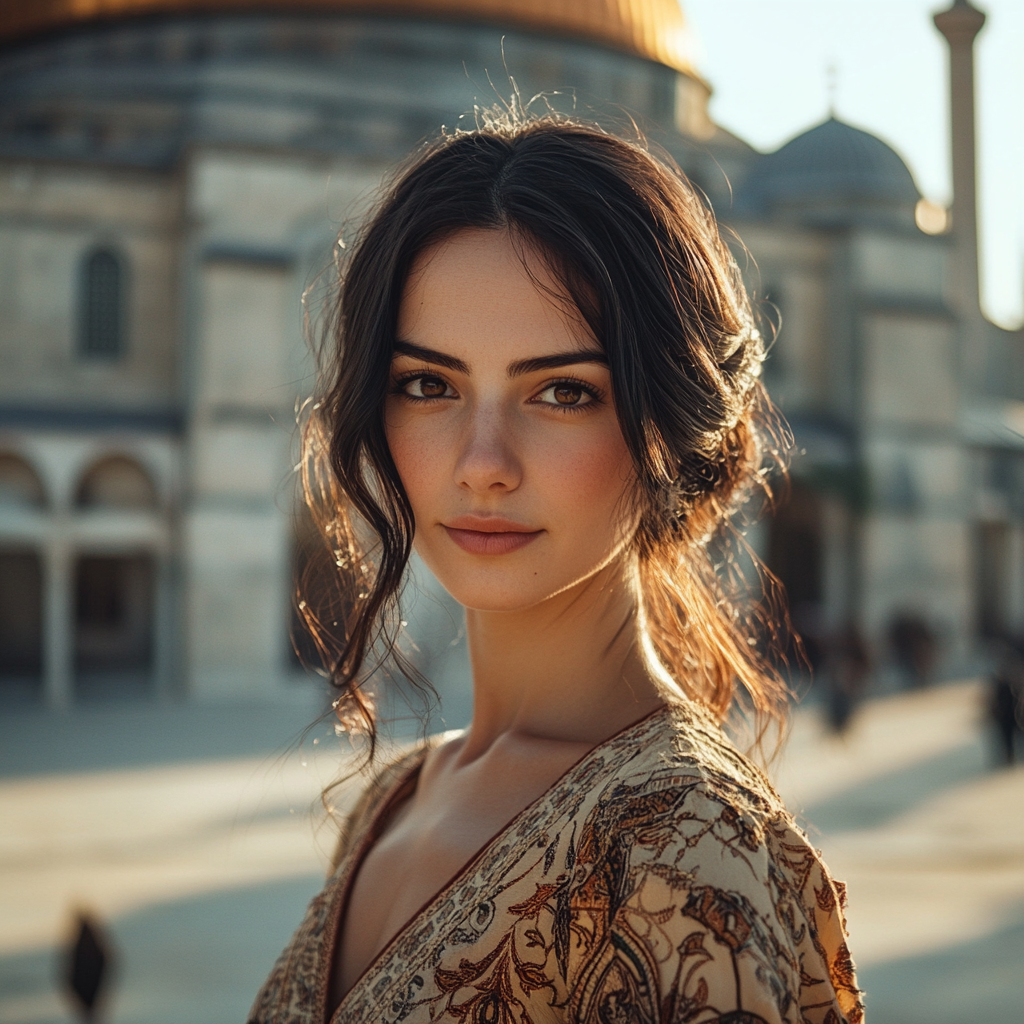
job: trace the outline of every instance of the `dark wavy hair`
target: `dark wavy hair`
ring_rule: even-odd
[[[732,521],[753,488],[766,486],[770,407],[758,378],[765,350],[737,266],[707,205],[674,166],[653,156],[644,145],[562,116],[527,118],[508,115],[489,117],[475,130],[446,134],[428,145],[394,176],[351,248],[339,260],[339,288],[320,354],[319,385],[304,422],[302,471],[305,497],[324,543],[297,604],[331,683],[342,692],[335,706],[342,721],[369,734],[376,738],[374,706],[366,682],[391,658],[407,677],[422,683],[398,650],[399,599],[412,547],[414,517],[386,441],[383,413],[403,288],[418,253],[468,227],[504,230],[544,258],[608,357],[618,420],[635,467],[637,527],[632,543],[640,627],[646,654],[668,700],[693,699],[723,721],[741,693],[760,727],[782,719],[787,689],[764,650],[779,619],[750,597],[731,551],[743,542]]]

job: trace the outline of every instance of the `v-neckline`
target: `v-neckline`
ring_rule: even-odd
[[[330,938],[322,950],[315,1004],[317,1024],[339,1024],[341,1011],[373,971],[380,965],[395,946],[427,911],[441,902],[523,817],[531,813],[572,775],[610,744],[669,709],[668,705],[663,704],[600,742],[583,754],[548,786],[543,793],[520,810],[473,854],[398,930],[368,963],[328,1016],[330,978],[338,949],[353,884],[365,858],[380,835],[381,828],[395,808],[397,801],[406,796],[410,783],[416,783],[430,747],[425,745],[415,760],[392,786],[391,790],[375,810],[354,851],[344,859],[344,873],[333,895],[325,931]]]

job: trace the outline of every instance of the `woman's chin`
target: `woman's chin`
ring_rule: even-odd
[[[510,613],[525,612],[542,604],[553,595],[549,592],[540,592],[536,590],[524,592],[514,588],[500,589],[494,588],[450,589],[446,587],[450,595],[468,611],[490,613]]]
[[[571,580],[562,581],[541,577],[540,572],[532,573],[524,578],[516,574],[495,573],[467,574],[438,572],[434,569],[434,573],[441,585],[454,600],[470,611],[504,613],[523,612],[542,604],[572,584]]]
[[[489,573],[482,577],[473,573],[475,578],[468,579],[460,574],[435,574],[444,589],[460,604],[469,611],[489,613],[518,613],[534,610],[576,588],[585,587],[604,567],[598,566],[576,573],[556,574],[538,569],[525,578],[517,574]]]

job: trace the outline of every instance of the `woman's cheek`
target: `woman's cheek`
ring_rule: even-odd
[[[392,458],[406,492],[414,507],[425,496],[424,488],[431,481],[437,481],[439,468],[436,464],[438,453],[444,451],[443,443],[432,436],[431,424],[423,419],[397,413],[388,416],[386,423],[386,435]]]
[[[620,431],[599,431],[590,436],[581,436],[573,441],[559,443],[551,447],[547,474],[574,505],[584,502],[601,506],[611,505],[618,500],[631,475],[631,462]]]

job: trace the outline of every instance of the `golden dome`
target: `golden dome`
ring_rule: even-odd
[[[502,25],[596,41],[693,74],[688,55],[686,28],[679,0],[34,0],[30,2],[6,3],[0,9],[0,41],[104,19],[156,14],[273,10],[282,11],[352,11],[362,13],[391,13],[492,22]]]

